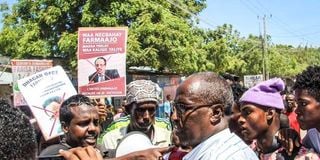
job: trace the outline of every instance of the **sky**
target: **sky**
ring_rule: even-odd
[[[232,25],[236,30],[240,32],[241,36],[246,37],[250,34],[257,35],[263,32],[263,22],[262,17],[266,15],[266,34],[271,35],[271,42],[275,44],[286,44],[296,46],[300,45],[305,46],[305,45],[317,47],[320,47],[320,0],[207,0],[207,8],[202,11],[198,17],[200,18],[200,22],[199,26],[203,28],[215,29],[218,26],[226,23]],[[0,0],[0,2],[8,2],[10,5],[16,2],[16,0]],[[173,0],[166,0],[172,2]]]
[[[232,25],[234,29],[240,32],[241,36],[246,37],[250,34],[256,35],[260,35],[260,32],[263,33],[263,22],[262,17],[266,16],[266,34],[270,35],[272,43],[277,44],[286,44],[296,46],[300,45],[304,46],[306,45],[316,47],[320,47],[320,0],[207,0],[207,8],[202,11],[198,17],[200,17],[200,27],[214,29],[218,26],[226,23]]]

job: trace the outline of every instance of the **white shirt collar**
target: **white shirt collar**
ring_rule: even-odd
[[[210,147],[212,147],[212,145],[220,146],[219,143],[223,142],[225,138],[226,135],[230,135],[231,133],[229,129],[230,128],[227,128],[213,135],[198,145],[190,152],[183,157],[183,160],[199,159],[199,158],[203,156]]]

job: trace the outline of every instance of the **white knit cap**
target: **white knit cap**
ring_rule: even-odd
[[[161,93],[161,88],[155,83],[149,80],[137,80],[132,82],[127,85],[127,105],[128,105],[134,102],[138,103],[150,101],[156,102],[158,105],[159,101],[159,97]]]

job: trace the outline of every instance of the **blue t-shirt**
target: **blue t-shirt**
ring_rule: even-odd
[[[159,104],[158,109],[157,107],[156,117],[158,117],[163,118],[164,116],[163,117],[164,113],[164,109],[163,104]]]
[[[303,145],[308,148],[313,148],[315,152],[320,153],[320,134],[316,128],[312,128],[307,131],[307,133],[302,142]]]
[[[164,108],[164,112],[168,114],[169,115],[170,115],[171,109],[171,103],[169,101],[165,101],[167,102],[164,102],[163,106]]]

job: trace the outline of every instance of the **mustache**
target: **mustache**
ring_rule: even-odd
[[[139,123],[138,124],[142,127],[148,127],[153,124],[149,121],[144,121]]]
[[[86,137],[92,137],[96,138],[100,135],[98,133],[92,132],[93,133],[89,133],[84,137],[88,138]]]

